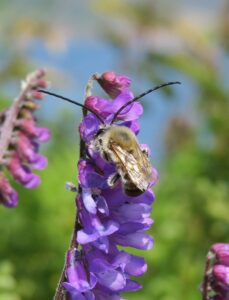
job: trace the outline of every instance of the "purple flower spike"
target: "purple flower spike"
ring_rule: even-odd
[[[104,89],[113,99],[104,99],[93,95],[86,98],[85,105],[95,112],[104,120],[104,125],[91,111],[86,115],[80,125],[80,137],[85,143],[87,155],[80,158],[78,165],[78,176],[80,187],[80,192],[76,200],[78,215],[78,226],[74,241],[82,248],[82,259],[78,262],[70,265],[74,276],[70,276],[70,269],[68,268],[67,280],[64,285],[72,299],[88,299],[89,296],[96,300],[122,300],[121,293],[139,290],[142,286],[131,278],[131,276],[141,276],[147,271],[147,265],[144,258],[131,255],[124,251],[119,250],[119,246],[128,247],[144,250],[150,250],[153,245],[153,238],[144,232],[154,223],[151,217],[151,205],[154,200],[154,195],[150,188],[138,196],[130,197],[123,191],[121,179],[117,179],[112,189],[108,183],[110,179],[117,171],[117,167],[114,162],[108,162],[94,146],[94,140],[98,131],[109,125],[115,114],[121,107],[134,98],[133,93],[129,90],[130,80],[125,76],[121,76],[111,72],[107,72],[96,78]],[[135,102],[121,111],[117,117],[118,125],[126,126],[136,135],[140,129],[138,117],[144,112],[141,103]],[[82,279],[77,274],[79,268],[75,264],[80,264],[82,274],[87,273],[86,282],[87,291],[83,293],[78,285]],[[147,145],[141,145],[139,150],[151,155]],[[152,185],[156,182],[157,174],[156,170],[152,168]],[[97,279],[94,286],[89,285],[91,274]]]
[[[10,108],[3,113],[4,117],[1,125],[0,148],[0,165],[3,170],[6,166],[14,179],[26,188],[31,189],[37,187],[40,183],[40,177],[32,173],[33,169],[41,170],[47,166],[47,159],[38,153],[40,143],[48,140],[50,137],[49,129],[37,127],[36,119],[34,116],[34,111],[39,108],[39,105],[34,101],[43,99],[43,94],[36,90],[40,88],[47,88],[48,85],[44,79],[45,74],[45,70],[38,70],[28,76],[22,84],[22,88],[19,97],[15,100]],[[2,200],[0,202],[8,206],[15,206],[17,201],[16,191],[11,195],[12,201],[5,202]],[[1,194],[2,199],[4,198]]]
[[[218,300],[222,299],[225,300],[229,300],[229,244],[218,243],[213,245],[210,250],[208,254],[206,263],[204,280],[202,286],[203,299],[206,300]]]

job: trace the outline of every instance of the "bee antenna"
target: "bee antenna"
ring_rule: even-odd
[[[181,82],[177,81],[173,81],[175,82],[170,82],[164,83],[153,88],[148,90],[145,92],[144,92],[138,96],[131,100],[126,103],[120,108],[118,110],[114,115],[112,120],[110,124],[113,124],[117,117],[124,108],[125,108],[134,102],[140,99],[150,93],[164,87],[171,85],[177,84],[181,84]]]
[[[63,100],[74,104],[83,108],[92,113],[100,120],[102,124],[105,124],[104,120],[94,111],[90,108],[78,102],[65,97],[60,95],[46,90],[40,89],[39,89],[36,91],[53,96],[57,98],[59,98]]]

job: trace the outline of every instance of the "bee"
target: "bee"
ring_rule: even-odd
[[[93,148],[100,153],[103,158],[107,161],[115,164],[117,172],[116,172],[108,177],[108,185],[113,188],[118,182],[121,179],[124,191],[128,196],[138,196],[148,189],[152,180],[152,168],[146,151],[141,149],[134,133],[129,128],[124,126],[109,125],[107,126],[103,126],[99,129],[92,142]]]
[[[91,145],[94,150],[100,153],[101,156],[108,162],[114,163],[116,167],[116,172],[108,177],[108,185],[112,188],[121,180],[125,194],[132,197],[138,196],[145,192],[150,187],[151,182],[156,180],[156,176],[153,171],[149,158],[148,153],[145,149],[141,149],[134,133],[127,127],[114,124],[120,112],[126,107],[148,94],[162,87],[174,84],[178,84],[181,82],[169,82],[158,86],[143,93],[124,104],[114,115],[110,124],[106,124],[99,114],[82,104],[67,98],[45,90],[39,90],[39,91],[62,99],[82,107],[91,112],[100,120],[101,124],[99,129],[92,140]]]

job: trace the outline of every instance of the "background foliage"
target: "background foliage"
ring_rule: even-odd
[[[1,107],[6,107],[17,93],[19,79],[23,78],[27,71],[46,65],[49,70],[49,76],[55,89],[63,94],[82,99],[83,89],[90,74],[111,69],[119,73],[129,74],[134,80],[133,86],[137,93],[155,84],[169,80],[181,80],[184,86],[180,89],[165,91],[146,98],[144,104],[147,109],[143,118],[140,140],[149,143],[152,148],[152,161],[160,171],[160,181],[155,188],[156,198],[153,208],[154,224],[151,231],[155,239],[155,248],[145,254],[149,265],[148,273],[141,279],[144,286],[143,290],[125,296],[129,300],[139,299],[176,300],[200,300],[199,285],[202,279],[205,256],[211,244],[215,242],[228,242],[229,223],[228,218],[229,144],[228,57],[229,17],[229,1],[223,1],[184,1],[138,1],[118,0],[82,2],[70,1],[64,4],[60,1],[24,1],[0,1],[1,28],[0,33],[0,88]],[[74,195],[64,189],[65,181],[77,181],[76,167],[78,154],[77,125],[81,117],[74,109],[50,100],[43,102],[39,117],[44,125],[52,128],[53,138],[49,146],[44,149],[49,159],[49,166],[42,174],[42,185],[34,192],[17,187],[20,191],[20,202],[18,208],[10,210],[0,207],[0,300],[51,299],[60,273],[73,226],[74,212]],[[157,98],[156,102],[149,103],[149,97]]]

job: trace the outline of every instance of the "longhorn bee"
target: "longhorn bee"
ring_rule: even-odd
[[[125,193],[130,196],[138,196],[148,189],[152,180],[152,168],[146,151],[141,149],[135,135],[128,127],[112,125],[110,126],[101,127],[94,138],[93,143],[94,148],[98,151],[105,160],[109,162],[113,162],[116,166],[117,172],[108,177],[108,185],[113,188],[117,183],[119,179],[121,179]]]
[[[156,180],[155,175],[153,175],[153,170],[149,160],[147,151],[141,148],[134,133],[129,128],[125,126],[113,125],[118,115],[123,109],[144,96],[162,87],[174,84],[178,84],[181,82],[169,82],[158,86],[145,92],[124,104],[114,115],[110,124],[105,124],[104,120],[94,111],[89,107],[67,98],[45,90],[39,90],[39,91],[62,99],[82,107],[91,112],[100,120],[101,124],[91,143],[93,149],[99,152],[100,154],[106,161],[114,163],[116,167],[116,172],[108,177],[108,185],[113,188],[118,182],[121,179],[124,191],[128,196],[136,197],[145,192],[150,186],[151,182]]]

